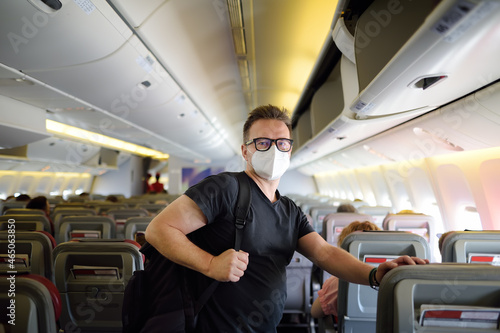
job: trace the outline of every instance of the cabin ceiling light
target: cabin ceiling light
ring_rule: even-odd
[[[46,119],[46,131],[61,136],[92,144],[98,145],[104,147],[123,151],[137,155],[151,157],[157,159],[168,159],[169,155],[162,152],[117,139],[97,133],[50,120]]]

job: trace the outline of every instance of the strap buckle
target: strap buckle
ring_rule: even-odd
[[[246,223],[247,222],[243,219],[236,219],[235,224],[236,228],[240,230],[244,228]]]

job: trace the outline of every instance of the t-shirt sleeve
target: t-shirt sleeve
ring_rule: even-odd
[[[320,304],[325,315],[332,315],[337,316],[338,312],[338,307],[337,303],[338,295],[338,277],[332,276],[326,280],[323,284],[322,289],[319,290],[318,293]]]
[[[308,220],[305,214],[299,209],[300,215],[299,233],[298,238],[300,238],[312,232],[315,232],[314,228]]]
[[[224,173],[217,175],[208,177],[190,188],[184,193],[196,203],[206,217],[208,222],[215,220],[218,216],[232,213],[227,211],[229,207],[234,207],[238,189],[237,179],[229,173]]]

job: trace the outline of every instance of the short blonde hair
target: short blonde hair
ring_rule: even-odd
[[[371,231],[381,230],[377,225],[371,222],[367,221],[362,222],[356,221],[354,221],[347,226],[343,228],[338,238],[337,245],[338,246],[340,246],[345,237],[346,237],[351,233],[355,231],[360,231],[364,230]]]

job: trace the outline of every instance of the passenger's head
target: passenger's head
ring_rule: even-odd
[[[109,195],[106,197],[106,201],[113,202],[115,203],[118,202],[118,198],[114,195]]]
[[[38,209],[42,210],[48,214],[50,214],[50,205],[47,198],[44,196],[37,196],[29,201],[26,206],[26,208],[33,209]]]
[[[449,236],[451,234],[455,232],[453,231],[449,231],[444,233],[439,237],[438,243],[438,247],[441,254],[442,254],[442,249],[444,242],[445,238]]]
[[[344,212],[357,213],[357,212],[356,208],[352,205],[348,203],[344,203],[344,204],[339,205],[337,209],[337,212]]]
[[[156,173],[155,177],[157,182],[158,180],[159,182],[160,177],[160,173]]]
[[[15,200],[18,201],[24,202],[25,201],[30,201],[31,199],[31,197],[29,195],[25,194],[21,194],[17,196]]]
[[[337,246],[341,246],[342,241],[351,233],[355,231],[365,231],[363,230],[370,231],[381,230],[377,225],[371,222],[367,221],[362,222],[356,221],[351,223],[347,226],[343,228],[338,238],[337,242]]]
[[[277,120],[283,122],[286,126],[288,128],[289,132],[286,138],[291,138],[292,128],[291,120],[288,112],[285,108],[281,108],[281,109],[276,106],[270,105],[264,105],[256,108],[250,112],[245,123],[243,127],[243,144],[254,138],[250,138],[250,129],[255,122],[259,120],[265,119],[270,120]]]
[[[246,171],[250,174],[256,177],[271,181],[278,180],[289,167],[292,146],[291,133],[291,121],[287,111],[271,105],[257,107],[251,112],[243,128],[243,143],[241,147],[243,157],[247,163]]]

